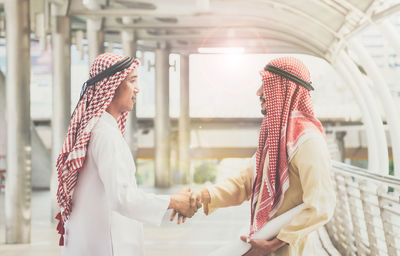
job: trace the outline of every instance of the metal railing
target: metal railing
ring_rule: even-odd
[[[337,196],[337,203],[334,216],[326,227],[332,242],[342,255],[381,255],[400,256],[400,179],[392,176],[376,174],[363,169],[337,162],[333,162],[333,168],[332,177]]]

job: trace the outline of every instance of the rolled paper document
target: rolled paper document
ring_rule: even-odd
[[[266,223],[259,231],[253,234],[252,239],[261,239],[268,240],[272,239],[277,236],[280,230],[285,226],[290,223],[290,222],[301,210],[305,208],[304,203],[295,207]],[[240,256],[246,253],[251,247],[251,245],[240,240],[240,236],[239,234],[237,240],[233,241],[222,247],[210,253],[209,256]]]

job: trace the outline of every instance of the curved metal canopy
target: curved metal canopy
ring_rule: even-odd
[[[229,47],[238,46],[245,47],[246,52],[257,53],[304,53],[332,60],[343,46],[345,40],[363,28],[396,11],[400,10],[400,5],[395,1],[371,0],[307,0],[303,1],[285,0],[198,0],[194,1],[180,0],[154,0],[150,1],[118,0],[71,0],[68,15],[75,17],[72,23],[73,30],[86,30],[86,19],[101,19],[102,28],[107,32],[106,37],[110,41],[118,42],[120,38],[118,32],[122,30],[134,31],[140,48],[154,48],[158,42],[167,42],[172,52],[197,52],[197,47]]]

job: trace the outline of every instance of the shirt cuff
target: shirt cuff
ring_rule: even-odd
[[[297,243],[298,239],[298,235],[289,233],[281,232],[276,236],[276,238],[293,246],[293,245]]]
[[[165,195],[157,195],[155,201],[150,203],[154,203],[156,205],[154,205],[156,209],[159,209],[155,215],[154,221],[153,224],[157,226],[160,226],[162,222],[164,216],[168,209],[168,207],[170,203],[171,196]]]
[[[203,210],[205,215],[208,215],[215,211],[215,210],[219,208],[218,205],[215,194],[214,188],[211,186],[209,187],[207,187],[208,193],[209,191],[210,199],[210,203],[206,204],[203,204]]]

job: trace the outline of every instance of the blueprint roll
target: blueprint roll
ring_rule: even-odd
[[[283,227],[290,223],[290,222],[301,210],[305,208],[304,203],[297,206],[275,218],[270,221],[266,224],[257,232],[252,236],[252,239],[260,239],[269,240],[275,237]],[[209,256],[240,256],[246,253],[251,247],[251,245],[240,240],[239,234],[237,240],[233,241],[222,247],[210,253]]]

